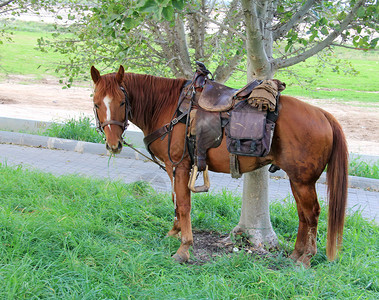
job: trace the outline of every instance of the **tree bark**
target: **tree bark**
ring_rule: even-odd
[[[241,233],[247,234],[250,242],[256,247],[260,247],[274,248],[278,246],[277,236],[273,230],[270,219],[269,211],[268,190],[268,167],[264,167],[257,170],[244,174],[244,179],[242,203],[241,215],[239,223],[232,231],[233,235]],[[248,72],[248,80],[259,77],[263,79],[269,78],[273,75],[268,57],[273,53],[267,53],[271,48],[265,48],[262,34],[265,24],[259,24],[258,20],[266,20],[263,10],[270,1],[262,1],[258,4],[255,1],[243,0],[241,2],[245,16],[247,40]],[[257,9],[257,4],[262,6]],[[260,8],[259,18],[257,13]]]
[[[244,176],[243,192],[241,214],[239,224],[231,231],[233,236],[243,233],[247,235],[250,242],[256,248],[267,248],[269,249],[278,247],[278,240],[271,224],[269,211],[268,190],[268,166],[256,170],[245,174]]]

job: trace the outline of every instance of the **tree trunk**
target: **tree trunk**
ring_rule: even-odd
[[[250,242],[256,248],[274,248],[278,246],[278,242],[277,237],[272,227],[269,213],[268,190],[268,166],[256,170],[245,174],[244,175],[242,206],[240,220],[238,225],[233,229],[232,234],[234,235],[243,233],[247,235]]]
[[[273,248],[278,246],[277,236],[273,230],[270,219],[269,211],[268,190],[268,167],[264,167],[257,170],[244,174],[244,179],[242,203],[241,215],[239,223],[232,231],[233,235],[241,233],[247,234],[250,242],[256,247],[262,247]],[[265,79],[273,76],[269,59],[272,55],[270,47],[265,47],[262,35],[265,31],[261,24],[256,20],[265,20],[262,10],[257,9],[256,1],[242,0],[241,3],[244,11],[245,17],[247,36],[247,49],[248,65],[247,76],[249,81],[255,78]],[[264,6],[263,1],[258,4]]]

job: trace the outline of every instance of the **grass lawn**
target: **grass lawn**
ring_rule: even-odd
[[[36,49],[37,45],[37,39],[42,36],[47,37],[51,35],[47,33],[23,31],[15,31],[13,37],[12,35],[13,42],[4,42],[4,44],[0,45],[0,74],[5,75],[26,75],[32,79],[40,80],[45,78],[48,76],[58,76],[59,74],[55,73],[55,68],[60,61],[64,59],[64,56],[58,53],[44,53]]]
[[[350,75],[344,75],[343,71],[338,72],[334,71],[332,67],[328,67],[322,70],[320,74],[315,74],[314,80],[311,84],[311,90],[304,90],[293,81],[289,79],[290,87],[284,92],[296,96],[305,96],[311,98],[339,100],[348,102],[353,101],[368,103],[379,103],[379,87],[377,81],[377,74],[379,71],[379,59],[378,52],[371,51],[369,52],[357,51],[339,48],[334,50],[335,59],[341,59],[341,64],[345,63],[349,63],[357,72],[356,76]],[[316,69],[311,67],[306,67],[315,63],[315,58],[311,58],[305,63],[292,67],[292,70],[296,72],[300,76],[306,77],[312,75]]]
[[[54,177],[48,174],[28,171],[21,168],[11,168],[2,163],[0,167],[0,267],[0,299],[38,298],[61,299],[319,299],[379,299],[378,267],[379,227],[366,221],[357,213],[346,219],[343,251],[336,262],[327,262],[325,255],[326,223],[324,205],[320,219],[318,242],[319,251],[312,261],[312,268],[308,270],[293,265],[287,257],[287,252],[293,249],[298,223],[294,201],[289,198],[283,203],[275,203],[270,206],[273,226],[283,245],[280,250],[267,256],[249,255],[240,252],[215,258],[204,264],[177,264],[170,258],[180,244],[176,238],[165,238],[167,231],[171,228],[173,215],[171,199],[168,195],[158,194],[142,183],[127,185],[121,183],[87,179],[73,176]],[[193,201],[192,220],[194,229],[227,233],[238,223],[240,211],[240,200],[229,193],[209,195],[197,195]]]

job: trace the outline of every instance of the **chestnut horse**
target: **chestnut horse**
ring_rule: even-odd
[[[316,238],[320,209],[315,188],[315,184],[328,164],[327,176],[329,203],[327,241],[326,250],[329,261],[335,259],[337,249],[341,246],[347,197],[347,170],[348,154],[346,142],[341,126],[332,115],[322,109],[303,102],[293,97],[280,95],[279,115],[276,124],[270,153],[264,157],[256,157],[238,156],[241,173],[249,172],[268,164],[275,164],[287,173],[298,210],[299,224],[295,248],[290,258],[309,267],[311,257],[317,253]],[[181,91],[186,82],[186,79],[173,79],[130,73],[126,73],[121,65],[118,72],[101,76],[95,67],[91,67],[91,74],[94,84],[94,99],[95,113],[106,138],[106,148],[113,153],[118,153],[122,150],[123,133],[126,128],[128,119],[142,130],[146,136],[168,124],[175,113]],[[176,194],[177,217],[172,228],[167,234],[176,237],[181,230],[181,244],[174,257],[179,263],[189,260],[189,248],[193,242],[190,214],[191,206],[191,196],[188,184],[190,176],[191,162],[189,155],[185,151],[184,159],[176,166],[173,199]],[[178,122],[172,129],[170,148],[171,160],[168,154],[168,140],[167,135],[157,139],[150,145],[151,152],[165,164],[166,170],[172,182],[174,169],[171,161],[180,161],[184,150],[186,125]],[[229,153],[226,146],[225,134],[219,148],[208,149],[207,162],[210,170],[215,172],[230,173]]]

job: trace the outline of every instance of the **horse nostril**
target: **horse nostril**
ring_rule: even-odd
[[[122,149],[122,145],[121,141],[119,141],[118,146],[118,150],[121,150]]]

